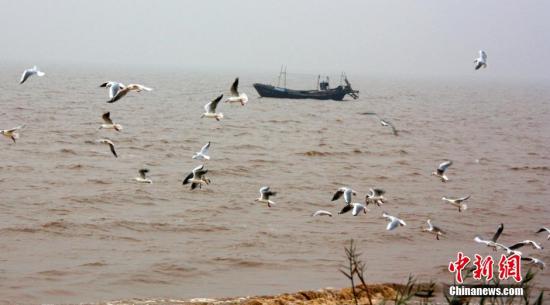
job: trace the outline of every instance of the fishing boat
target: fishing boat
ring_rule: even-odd
[[[296,99],[307,99],[330,100],[342,101],[347,94],[353,98],[357,100],[359,91],[353,89],[346,76],[342,73],[341,80],[341,84],[334,88],[330,88],[328,77],[322,81],[320,80],[320,76],[318,76],[317,89],[313,90],[295,90],[286,88],[286,67],[285,70],[281,69],[281,72],[279,76],[279,84],[275,86],[267,84],[254,83],[253,86],[261,97]],[[281,78],[283,77],[284,82],[283,86],[280,86]]]

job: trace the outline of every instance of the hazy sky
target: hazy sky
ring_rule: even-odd
[[[487,74],[512,78],[548,79],[550,68],[550,1],[445,1],[441,0],[425,1],[296,1],[198,1],[45,1],[14,1],[0,0],[0,61],[7,64],[38,65],[45,68],[48,64],[77,65],[147,66],[216,69],[242,71],[272,71],[275,75],[282,64],[287,64],[289,71],[312,73],[330,73],[347,70],[348,74],[412,76],[419,75],[431,77],[471,75],[473,63],[479,49],[485,49],[489,55]]]

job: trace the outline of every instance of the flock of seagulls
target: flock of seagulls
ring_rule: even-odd
[[[365,215],[370,211],[367,207],[370,203],[379,207],[386,203],[385,190],[378,188],[370,188],[365,196],[364,203],[353,202],[353,197],[358,195],[353,188],[345,186],[338,189],[332,196],[332,201],[343,199],[344,205],[337,214],[342,215],[351,212],[352,216]],[[517,249],[529,246],[536,250],[543,250],[542,246],[534,241],[526,240],[507,246],[497,241],[503,231],[505,225],[501,224],[491,239],[484,239],[478,236],[474,237],[475,242],[486,245],[495,251],[504,249],[508,254],[515,253],[522,255]],[[107,81],[99,86],[109,90],[107,103],[117,102],[131,92],[151,91],[154,89],[138,84],[125,85],[119,82]],[[197,166],[183,178],[182,185],[190,185],[191,190],[208,185],[212,182],[206,175],[208,171],[204,163]],[[204,106],[204,111],[200,118],[210,118],[219,121],[224,117],[223,113],[217,111],[218,104],[223,98],[223,94],[220,95]],[[235,103],[245,106],[248,102],[248,96],[238,90],[239,78],[236,78],[230,88],[230,96],[223,102],[231,104]],[[276,196],[277,192],[272,191],[269,186],[262,186],[259,191],[260,196],[254,200],[270,207],[277,204],[269,198]],[[391,231],[407,225],[405,221],[384,211],[381,217],[387,220],[386,230]],[[102,115],[103,124],[98,129],[113,130],[119,132],[123,129],[122,125],[116,123],[112,120],[110,111]],[[443,201],[457,208],[460,213],[468,208],[464,202],[469,199],[470,195],[454,198],[442,197]],[[449,182],[446,172],[454,162],[448,160],[441,163],[432,174],[437,177],[443,182]],[[192,159],[204,162],[211,160],[209,153],[211,143],[207,142],[199,151],[193,154]],[[436,241],[446,234],[441,228],[435,225],[428,218],[427,226],[420,231],[435,235]],[[33,75],[42,76],[46,75],[35,66],[30,69],[26,69],[21,76],[20,84],[24,83]],[[366,112],[361,114],[376,116],[383,127],[391,128],[393,135],[398,136],[398,130],[389,120],[379,117],[375,112]],[[1,134],[15,142],[19,137],[19,132],[25,125],[0,131]],[[487,67],[487,53],[480,49],[479,56],[474,62],[476,70]],[[143,168],[138,170],[139,176],[134,178],[136,182],[150,184],[154,182],[147,176],[149,169]],[[118,157],[113,140],[104,138],[96,141],[108,146],[114,157]],[[540,259],[531,257],[522,257],[522,260],[544,269],[545,265]],[[310,215],[314,217],[333,217],[332,212],[325,210],[317,210]],[[537,233],[547,232],[550,241],[550,229],[543,227]]]

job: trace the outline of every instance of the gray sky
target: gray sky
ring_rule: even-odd
[[[145,66],[270,72],[277,73],[281,64],[287,64],[289,71],[309,73],[330,73],[345,71],[349,74],[436,77],[442,76],[459,77],[471,75],[473,62],[479,48],[488,52],[488,68],[484,73],[495,77],[533,79],[548,79],[550,68],[550,1],[394,1],[390,0],[372,1],[231,1],[76,1],[58,0],[14,1],[0,0],[0,35],[2,42],[0,61],[7,64],[36,65],[43,67],[48,64],[77,65]]]

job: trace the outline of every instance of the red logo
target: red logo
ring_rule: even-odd
[[[505,280],[512,277],[516,282],[521,282],[522,278],[521,271],[521,257],[517,254],[513,254],[509,256],[502,254],[498,264],[498,276],[500,280]],[[477,254],[475,254],[473,278],[477,280],[484,278],[488,281],[493,278],[493,267],[495,262],[491,256],[483,257]],[[462,252],[458,252],[456,261],[451,261],[449,264],[448,269],[451,273],[455,273],[455,281],[458,283],[463,283],[463,279],[462,272],[470,262],[472,260],[467,256],[465,256]]]

